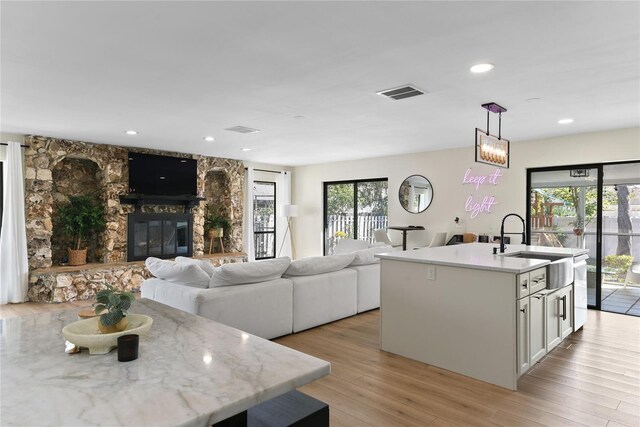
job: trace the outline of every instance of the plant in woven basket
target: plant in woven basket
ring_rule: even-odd
[[[135,300],[135,296],[130,292],[117,290],[113,286],[106,284],[107,289],[100,290],[96,295],[96,301],[93,305],[96,313],[100,315],[98,323],[99,329],[104,333],[109,333],[122,331],[128,326],[128,322],[126,316],[131,305]]]
[[[91,196],[83,195],[70,196],[68,202],[59,207],[59,220],[61,227],[63,233],[73,239],[73,248],[69,248],[70,265],[82,265],[86,263],[86,246],[82,247],[85,242],[91,237],[105,228],[104,211],[103,207]]]
[[[223,215],[216,210],[211,209],[207,206],[205,215],[204,220],[204,225],[205,233],[209,234],[210,230],[215,230],[216,237],[222,237],[224,230],[228,230],[231,226],[229,218]]]

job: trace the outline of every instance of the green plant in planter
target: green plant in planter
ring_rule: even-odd
[[[80,250],[83,243],[87,239],[96,233],[101,231],[105,228],[104,211],[103,207],[99,204],[90,196],[81,195],[79,196],[70,196],[68,202],[59,207],[59,220],[64,234],[73,238],[73,245],[75,250]]]
[[[212,211],[208,209],[205,215],[204,227],[206,232],[213,229],[221,229],[227,230],[231,227],[231,223],[229,219],[225,216],[216,211]]]
[[[100,291],[96,294],[96,301],[93,305],[96,314],[100,314],[99,323],[108,328],[115,327],[125,318],[131,305],[135,301],[135,297],[132,292],[116,290],[113,286],[106,284],[107,288]],[[127,328],[125,324],[122,329]]]
[[[633,262],[633,257],[630,255],[608,255],[604,257],[604,261],[603,266],[608,269],[613,273],[615,278],[620,282],[624,282],[628,270],[631,266]]]

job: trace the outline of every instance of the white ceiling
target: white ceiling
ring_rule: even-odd
[[[486,112],[480,104],[493,101],[509,109],[503,116],[503,136],[515,141],[640,125],[640,2],[161,2],[1,2],[1,128],[2,132],[36,134],[95,142],[154,148],[286,165],[299,165],[468,146],[473,145],[475,127],[485,128]],[[424,95],[395,102],[375,93],[408,83],[428,92]],[[468,67],[479,62],[495,63],[495,70],[483,75],[471,75]],[[260,129],[261,133],[239,134],[223,130],[236,124]],[[557,125],[558,118],[575,118],[571,125]],[[140,135],[126,136],[125,129],[136,129]],[[203,142],[204,135],[214,135],[216,142]],[[497,117],[493,117],[492,130],[497,128]]]

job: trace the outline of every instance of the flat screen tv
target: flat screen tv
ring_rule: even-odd
[[[149,196],[197,196],[197,160],[191,159],[129,152],[129,193]]]

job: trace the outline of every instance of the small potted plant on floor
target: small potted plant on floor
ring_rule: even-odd
[[[107,288],[100,291],[96,294],[96,301],[93,305],[95,310],[96,315],[100,315],[98,322],[98,328],[103,333],[109,333],[120,332],[126,329],[128,325],[128,321],[126,316],[131,305],[135,300],[135,296],[130,292],[117,290],[112,285],[106,285]]]
[[[86,265],[87,248],[82,246],[88,238],[103,230],[105,226],[104,213],[103,207],[96,202],[92,196],[79,195],[81,196],[70,196],[68,202],[59,207],[59,221],[61,225],[63,234],[72,238],[73,242],[73,248],[68,248],[69,260],[69,265]]]

